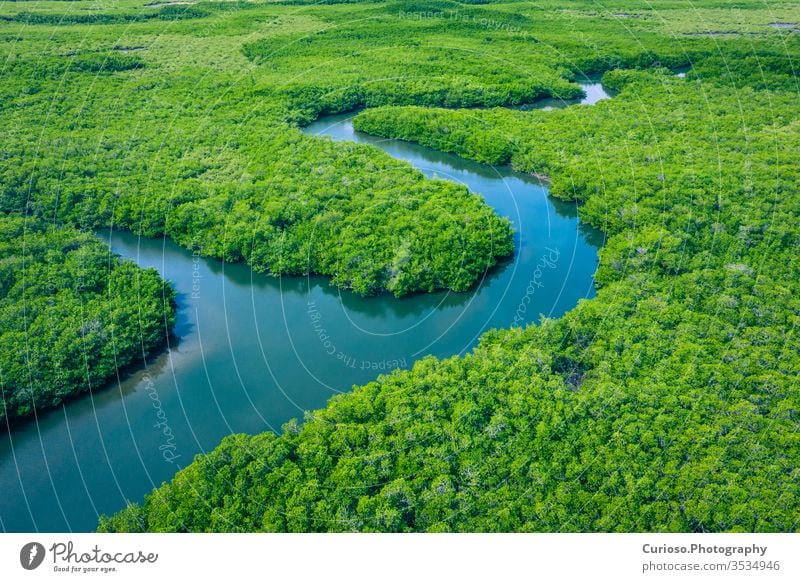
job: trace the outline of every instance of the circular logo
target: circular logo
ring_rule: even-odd
[[[30,542],[23,546],[20,552],[20,562],[23,568],[27,570],[33,570],[40,566],[44,559],[46,554],[44,546],[37,542]]]

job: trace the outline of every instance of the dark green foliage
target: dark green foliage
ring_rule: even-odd
[[[390,138],[417,142],[434,149],[451,152],[484,163],[495,165],[502,165],[510,163],[514,147],[510,140],[498,132],[486,131],[492,128],[479,117],[473,117],[470,111],[462,112],[456,124],[451,125],[441,119],[435,110],[411,107],[391,110],[371,109],[360,113],[354,120],[354,128],[363,132]]]
[[[177,5],[167,5],[159,8],[153,17],[163,20],[181,20],[197,18],[201,18],[209,16],[209,12],[195,6]]]
[[[99,388],[115,375],[117,369],[138,361],[149,351],[161,345],[174,324],[173,289],[163,282],[154,270],[142,270],[133,263],[110,256],[108,248],[93,236],[67,228],[47,227],[36,220],[2,215],[0,219],[0,389],[0,422],[30,415],[35,411],[54,406],[79,393]]]
[[[580,87],[568,82],[548,65],[554,64],[544,55],[506,67],[498,66],[498,60],[486,60],[486,44],[497,38],[497,50],[507,59],[520,60],[513,52],[527,47],[532,42],[525,31],[529,25],[528,17],[511,13],[494,14],[449,3],[400,3],[374,9],[371,17],[316,31],[312,34],[274,35],[243,45],[242,51],[246,58],[279,71],[303,62],[313,63],[322,53],[332,60],[336,74],[323,70],[278,84],[277,91],[289,100],[293,109],[307,110],[299,122],[309,121],[322,114],[386,105],[410,105],[456,107],[511,105],[526,103],[543,96],[570,98],[581,94]],[[538,71],[537,75],[519,75],[522,66]],[[471,39],[469,45],[458,45],[459,34]],[[441,45],[431,46],[431,37],[441,39]]]
[[[168,20],[180,20],[205,17],[210,13],[194,6],[178,5],[166,5],[156,9],[131,13],[65,13],[61,14],[46,12],[20,12],[10,16],[2,16],[0,19],[24,24],[60,26],[80,24],[92,25],[101,24],[118,24],[144,22],[151,19]]]
[[[139,58],[131,55],[125,55],[110,53],[91,53],[93,54],[82,55],[71,61],[68,65],[70,70],[95,73],[109,73],[125,71],[141,68],[145,65]]]
[[[85,78],[93,79],[97,74],[114,74],[144,68],[145,64],[137,55],[106,51],[99,51],[63,56],[51,56],[35,59],[21,59],[10,63],[0,74],[0,79],[11,80],[21,84],[20,92],[23,98],[40,92],[42,88],[39,82],[44,81],[56,81],[69,78],[73,75],[81,75]],[[11,109],[15,106],[13,100],[0,105],[0,109]]]
[[[293,6],[302,5],[323,5],[346,4],[354,4],[363,2],[363,0],[275,0],[276,5],[277,4]]]
[[[692,71],[687,75],[689,79],[700,80],[707,80],[712,79],[717,83],[725,84],[730,90],[736,90],[743,87],[751,87],[755,89],[771,89],[784,91],[797,92],[800,88],[797,76],[800,64],[792,55],[776,51],[754,55],[750,53],[739,53],[731,55],[717,55],[704,59],[695,65]]]
[[[61,14],[55,13],[36,13],[23,11],[17,13],[12,16],[2,16],[1,18],[6,21],[33,25],[52,25],[57,26],[75,24],[116,24],[143,20],[143,16],[138,14],[111,14],[99,13],[95,14],[65,13]]]

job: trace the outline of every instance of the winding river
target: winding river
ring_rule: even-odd
[[[425,354],[445,357],[469,352],[485,330],[537,322],[541,314],[555,318],[594,294],[593,281],[602,234],[578,222],[576,206],[550,198],[545,184],[507,169],[486,166],[411,144],[354,133],[348,115],[324,118],[303,129],[306,133],[372,144],[427,174],[462,183],[513,222],[517,232],[515,257],[486,274],[474,290],[459,294],[443,292],[400,299],[390,297],[362,298],[332,287],[322,278],[276,278],[254,273],[246,266],[199,258],[168,240],[145,239],[123,232],[98,232],[116,253],[157,270],[177,288],[179,308],[177,324],[167,350],[148,358],[146,363],[103,390],[74,399],[0,436],[0,531],[91,531],[99,515],[123,508],[127,500],[138,501],[200,453],[214,448],[226,434],[279,431],[283,422],[324,405],[330,397],[396,368],[406,369]],[[587,86],[586,104],[607,96],[597,83]]]

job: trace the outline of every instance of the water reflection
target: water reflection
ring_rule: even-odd
[[[540,313],[555,318],[594,293],[593,278],[602,234],[578,223],[576,207],[550,198],[543,183],[505,168],[492,168],[410,144],[356,134],[346,116],[317,121],[305,131],[372,144],[428,174],[462,182],[515,224],[517,249],[513,258],[491,271],[468,293],[441,292],[398,299],[386,296],[365,299],[330,286],[325,278],[272,277],[254,272],[244,265],[197,258],[168,240],[143,239],[126,232],[98,232],[114,251],[144,267],[155,267],[178,291],[178,324],[166,350],[142,359],[137,370],[124,373],[112,385],[64,404],[0,437],[0,529],[8,531],[85,531],[94,528],[99,513],[110,513],[124,507],[126,500],[140,501],[146,493],[231,433],[276,430],[287,420],[324,405],[331,396],[397,368],[408,368],[425,354],[443,357],[468,352],[487,329],[537,322]]]

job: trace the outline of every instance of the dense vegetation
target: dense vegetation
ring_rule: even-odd
[[[74,395],[101,387],[122,367],[138,361],[150,350],[161,345],[174,322],[173,292],[152,269],[144,270],[129,261],[123,261],[109,254],[109,249],[91,234],[81,233],[73,229],[48,227],[41,222],[12,216],[0,216],[0,390],[0,423],[26,416],[44,408],[53,406]]]
[[[368,295],[388,291],[398,295],[441,288],[464,291],[501,258],[512,254],[511,228],[479,198],[452,183],[424,180],[422,175],[371,147],[337,145],[302,135],[292,124],[311,120],[321,112],[346,110],[362,104],[411,103],[467,105],[513,103],[543,95],[572,96],[581,89],[562,78],[562,72],[540,65],[542,73],[521,84],[512,74],[495,75],[477,56],[439,81],[411,81],[410,73],[392,81],[403,55],[377,50],[382,69],[372,59],[349,59],[353,49],[374,51],[376,39],[388,47],[402,37],[402,30],[389,33],[398,18],[384,14],[382,26],[335,27],[318,18],[267,6],[214,3],[197,6],[143,7],[130,2],[105,13],[27,11],[5,15],[7,22],[25,22],[31,40],[11,42],[10,56],[1,72],[3,161],[0,171],[0,209],[44,216],[83,228],[113,225],[151,236],[165,234],[205,255],[247,262],[257,271],[290,274],[318,273],[330,276],[334,284]],[[181,36],[165,48],[151,46],[157,36],[180,26]],[[183,16],[178,21],[144,16],[167,11]],[[200,66],[194,54],[217,55],[218,61]],[[410,30],[425,32],[424,22],[408,21]],[[421,48],[419,52],[443,57],[438,51]],[[330,16],[351,19],[337,10]]]
[[[718,73],[713,84],[675,78],[668,70],[647,72],[612,72],[606,79],[622,93],[594,106],[547,112],[430,110],[416,107],[368,110],[357,118],[358,127],[382,135],[410,139],[485,161],[500,143],[518,169],[551,175],[553,193],[582,201],[582,216],[611,234],[598,273],[599,295],[558,321],[546,321],[538,328],[490,333],[473,355],[460,359],[420,361],[411,373],[396,373],[331,402],[327,409],[308,416],[304,425],[288,424],[283,435],[233,436],[150,496],[143,508],[133,506],[103,524],[102,528],[163,530],[374,531],[638,531],[792,531],[798,528],[800,394],[796,388],[800,362],[795,331],[800,320],[797,273],[800,128],[796,93],[732,88]],[[741,67],[736,74],[747,78],[753,72]],[[761,78],[780,87],[783,79]]]
[[[640,285],[611,290],[618,295],[612,303],[590,302],[562,321],[547,321],[542,327],[488,334],[475,354],[443,361],[423,360],[409,373],[395,373],[333,400],[326,409],[307,416],[302,427],[290,422],[282,435],[232,436],[148,497],[143,507],[133,505],[101,524],[101,530],[128,531],[626,531],[654,530],[679,531],[784,531],[797,529],[797,394],[787,389],[782,364],[776,373],[764,373],[758,358],[780,361],[791,350],[788,346],[776,357],[761,349],[746,360],[718,368],[717,362],[740,354],[728,354],[732,343],[748,343],[740,338],[728,340],[732,329],[703,314],[682,322],[680,309],[664,314],[666,301],[644,277]],[[718,346],[714,351],[694,344],[699,333]],[[597,334],[598,323],[613,327],[613,333]],[[690,292],[698,282],[688,279],[681,286]]]
[[[185,19],[140,18],[142,2],[125,0],[99,12],[110,19],[32,20],[30,14],[77,14],[84,2],[4,4],[0,34],[9,56],[0,74],[0,123],[4,136],[0,166],[0,208],[85,227],[114,223],[148,235],[166,233],[187,247],[273,272],[320,272],[362,293],[407,292],[444,287],[463,289],[510,248],[508,224],[460,187],[427,179],[375,149],[304,137],[296,127],[326,113],[369,107],[357,120],[359,128],[551,177],[553,194],[581,202],[581,217],[609,234],[597,278],[599,293],[556,322],[487,334],[472,355],[440,361],[428,359],[355,390],[276,435],[233,435],[145,499],[100,523],[103,530],[438,531],[796,531],[800,512],[800,418],[797,277],[800,129],[796,73],[800,35],[770,24],[799,22],[796,4],[710,0],[697,7],[667,0],[651,3],[548,0],[535,3],[378,2],[311,5],[201,3]],[[572,80],[596,72],[620,94],[596,105],[547,112],[504,109],[543,96],[573,97],[578,90]],[[684,80],[663,69],[694,65]]]

